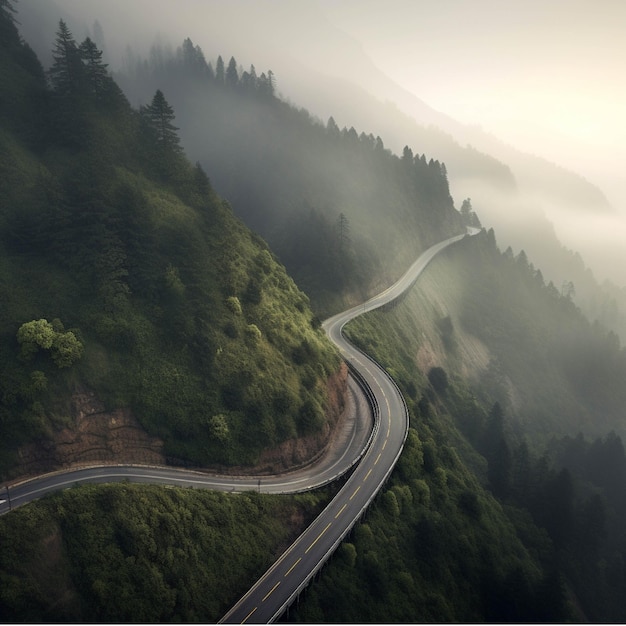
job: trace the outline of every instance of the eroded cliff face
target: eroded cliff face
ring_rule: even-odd
[[[129,409],[118,409],[108,413],[92,391],[83,390],[74,394],[71,406],[72,425],[54,433],[50,438],[30,443],[20,448],[18,452],[18,465],[14,468],[13,475],[28,477],[52,471],[91,464],[130,463],[164,465],[163,441],[147,434],[138,421]]]
[[[18,462],[11,473],[13,478],[26,478],[49,472],[88,465],[113,464],[167,465],[167,459],[164,453],[164,443],[161,439],[148,435],[130,409],[120,409],[108,412],[92,391],[82,390],[73,395],[71,409],[72,425],[54,433],[50,438],[31,443],[18,450]],[[321,456],[332,442],[334,433],[345,417],[348,370],[343,363],[339,370],[327,380],[326,425],[320,433],[286,441],[277,447],[264,452],[256,466],[225,467],[215,466],[208,469],[230,474],[266,475],[293,470],[311,463]]]

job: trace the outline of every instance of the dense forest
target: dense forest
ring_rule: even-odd
[[[201,166],[187,162],[174,125],[175,113],[159,89],[147,106],[134,111],[109,74],[97,48],[89,38],[79,45],[63,21],[58,28],[53,64],[46,76],[29,47],[20,40],[7,5],[2,5],[0,159],[0,282],[3,294],[0,321],[1,344],[0,413],[3,436],[0,445],[1,471],[10,472],[19,445],[71,423],[71,394],[86,388],[95,392],[108,408],[129,407],[149,433],[165,441],[165,455],[173,461],[197,464],[254,464],[260,451],[299,435],[322,432],[326,423],[326,382],[338,369],[340,361],[313,317],[307,296],[298,289],[264,243],[233,216],[230,206],[217,196]]]
[[[128,407],[147,432],[163,440],[167,462],[199,466],[254,464],[264,450],[290,439],[328,431],[327,381],[339,371],[339,357],[322,334],[319,317],[390,282],[428,245],[480,222],[469,198],[455,210],[444,163],[408,147],[394,155],[379,137],[315,119],[277,97],[277,76],[218,59],[213,65],[189,39],[172,54],[156,47],[150,60],[130,63],[129,74],[112,77],[94,40],[76,41],[65,22],[59,22],[51,67],[46,72],[18,32],[10,0],[0,0],[0,472],[10,478],[23,443],[46,440],[75,421],[72,396],[92,390],[108,409]],[[495,232],[484,230],[437,257],[406,297],[349,325],[346,333],[384,366],[402,388],[412,419],[404,452],[385,489],[284,619],[301,622],[514,622],[623,621],[626,456],[623,449],[626,357],[617,334],[587,319],[574,302],[574,286],[547,283],[525,253],[498,249]],[[302,496],[276,497],[123,484],[74,487],[0,517],[0,610],[8,621],[216,622],[327,502],[336,486]]]
[[[276,97],[276,78],[271,71],[257,73],[254,66],[244,70],[232,56],[226,63],[220,55],[213,65],[189,38],[175,51],[155,44],[148,60],[129,58],[126,72],[115,76],[131,101],[144,102],[158,85],[170,94],[181,123],[180,133],[187,151],[208,171],[217,190],[232,203],[235,211],[249,227],[263,236],[298,284],[309,295],[316,310],[325,315],[346,303],[346,297],[361,299],[384,282],[397,277],[422,249],[450,234],[461,232],[462,224],[450,194],[445,163],[405,147],[400,157],[386,149],[381,138],[352,128],[339,128],[331,116],[325,123]]]
[[[626,373],[626,355],[614,333],[590,324],[567,296],[561,294],[521,255],[499,251],[492,231],[463,241],[436,260],[408,296],[389,309],[371,313],[350,323],[347,332],[354,341],[384,365],[401,387],[411,412],[411,433],[392,482],[313,587],[288,617],[294,621],[495,621],[499,622],[614,621],[624,620],[624,486],[626,459],[621,437],[625,403],[620,382]]]
[[[310,521],[326,501],[326,494],[279,497],[250,492],[239,496],[193,489],[165,489],[161,487],[111,484],[104,486],[84,486],[19,509],[0,519],[3,549],[0,553],[0,605],[4,622],[160,623],[164,622],[215,623],[266,569],[296,535],[301,524]]]
[[[449,205],[449,181],[466,195],[479,199],[477,207],[486,222],[497,227],[500,236],[518,252],[524,248],[559,290],[573,286],[572,297],[588,317],[614,329],[626,342],[626,288],[597,279],[578,253],[564,246],[541,208],[543,202],[593,211],[609,211],[601,192],[579,177],[538,158],[492,147],[502,160],[486,154],[435,127],[422,127],[390,105],[374,104],[363,92],[361,109],[337,114],[354,125],[340,128],[331,115],[326,122],[312,117],[306,109],[290,106],[276,97],[281,84],[271,71],[258,75],[253,65],[245,70],[233,57],[207,61],[201,49],[188,38],[175,50],[157,41],[146,60],[128,52],[123,71],[115,75],[131,102],[147,102],[156,87],[166,85],[177,110],[181,134],[188,153],[204,165],[219,192],[232,201],[236,211],[249,226],[264,236],[299,285],[312,297],[313,305],[328,313],[338,305],[336,294],[348,287],[355,292],[371,294],[372,287],[395,275],[411,261],[416,243],[433,242],[443,232],[433,219],[437,216],[448,228],[455,215],[442,215],[442,210]],[[350,247],[354,253],[342,261],[342,276],[326,271],[320,282],[317,268],[332,265],[331,257],[336,256],[340,214],[351,227]],[[413,157],[421,163],[408,187],[404,176],[395,176],[392,162]],[[402,148],[396,157],[378,135],[355,130],[357,124],[375,124],[386,131],[385,141]],[[444,184],[429,185],[424,164],[443,166]],[[395,251],[391,257],[378,254],[381,242]],[[338,93],[331,98],[339,110],[344,108]],[[408,152],[406,142],[421,149],[421,154]],[[377,158],[372,160],[371,147],[376,147]],[[415,216],[420,220],[416,228],[411,223]],[[343,149],[336,151],[341,136]]]

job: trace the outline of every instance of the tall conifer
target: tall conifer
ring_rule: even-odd
[[[77,46],[72,34],[64,21],[61,18],[59,25],[52,54],[53,62],[49,71],[49,75],[52,86],[55,91],[63,95],[71,95],[76,94],[79,90],[83,69],[80,54]]]
[[[97,99],[101,98],[105,90],[108,79],[108,73],[107,69],[108,65],[102,62],[102,51],[99,50],[94,42],[88,36],[79,48],[80,57],[84,63],[86,78],[86,88],[90,95],[94,95]]]
[[[176,131],[179,129],[171,123],[175,117],[174,111],[165,98],[162,90],[157,90],[150,105],[143,108],[142,112],[150,127],[153,132],[157,144],[165,149],[177,152],[181,152],[180,141]]]

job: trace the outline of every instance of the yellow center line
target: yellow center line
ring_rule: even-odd
[[[379,453],[375,461],[374,465],[376,465],[378,462],[380,458],[382,453]]]
[[[326,527],[311,544],[305,551],[306,555],[309,551],[317,542],[321,537],[328,529],[331,525],[333,523],[328,523]]]
[[[244,619],[241,624],[246,623],[246,622],[252,615],[257,609],[257,607],[255,607]]]
[[[383,450],[384,450],[387,444],[388,439],[386,439],[383,444]]]
[[[280,581],[278,581],[274,586],[265,596],[262,600],[263,601],[265,601],[275,590],[280,584]]]
[[[347,503],[346,502],[335,516],[335,519],[337,519],[342,512],[343,512],[347,505]]]
[[[368,478],[372,471],[371,467],[363,480],[364,483]]]
[[[360,484],[355,490],[350,498],[351,501],[359,490],[360,488]]]
[[[284,577],[288,576],[291,572],[301,560],[301,557],[297,559],[291,567],[285,574]]]

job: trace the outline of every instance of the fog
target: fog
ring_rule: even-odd
[[[482,222],[501,230],[500,242],[520,248],[526,245],[511,216],[516,212],[548,217],[562,243],[580,252],[597,277],[626,285],[622,268],[626,266],[626,178],[622,172],[626,157],[626,82],[623,78],[626,61],[626,41],[623,36],[626,4],[620,0],[528,0],[523,3],[504,3],[499,0],[341,0],[106,0],[20,0],[18,7],[25,37],[45,62],[51,48],[59,16],[65,18],[78,40],[91,33],[96,18],[103,28],[107,60],[113,70],[122,70],[130,52],[147,57],[156,37],[175,48],[188,36],[202,48],[208,61],[233,55],[242,66],[274,71],[280,96],[325,120],[333,114],[338,124],[381,135],[386,146],[399,153],[406,142],[416,151],[447,161],[436,140],[430,143],[415,129],[438,126],[464,148],[467,143],[507,164],[520,185],[514,199],[498,195],[449,169],[452,194],[458,207],[469,194]],[[578,174],[583,182],[563,179],[556,194],[539,192],[532,186],[550,166],[549,162]],[[601,190],[599,202],[576,207],[576,199],[594,185]],[[534,162],[526,179],[518,150],[547,160]]]

